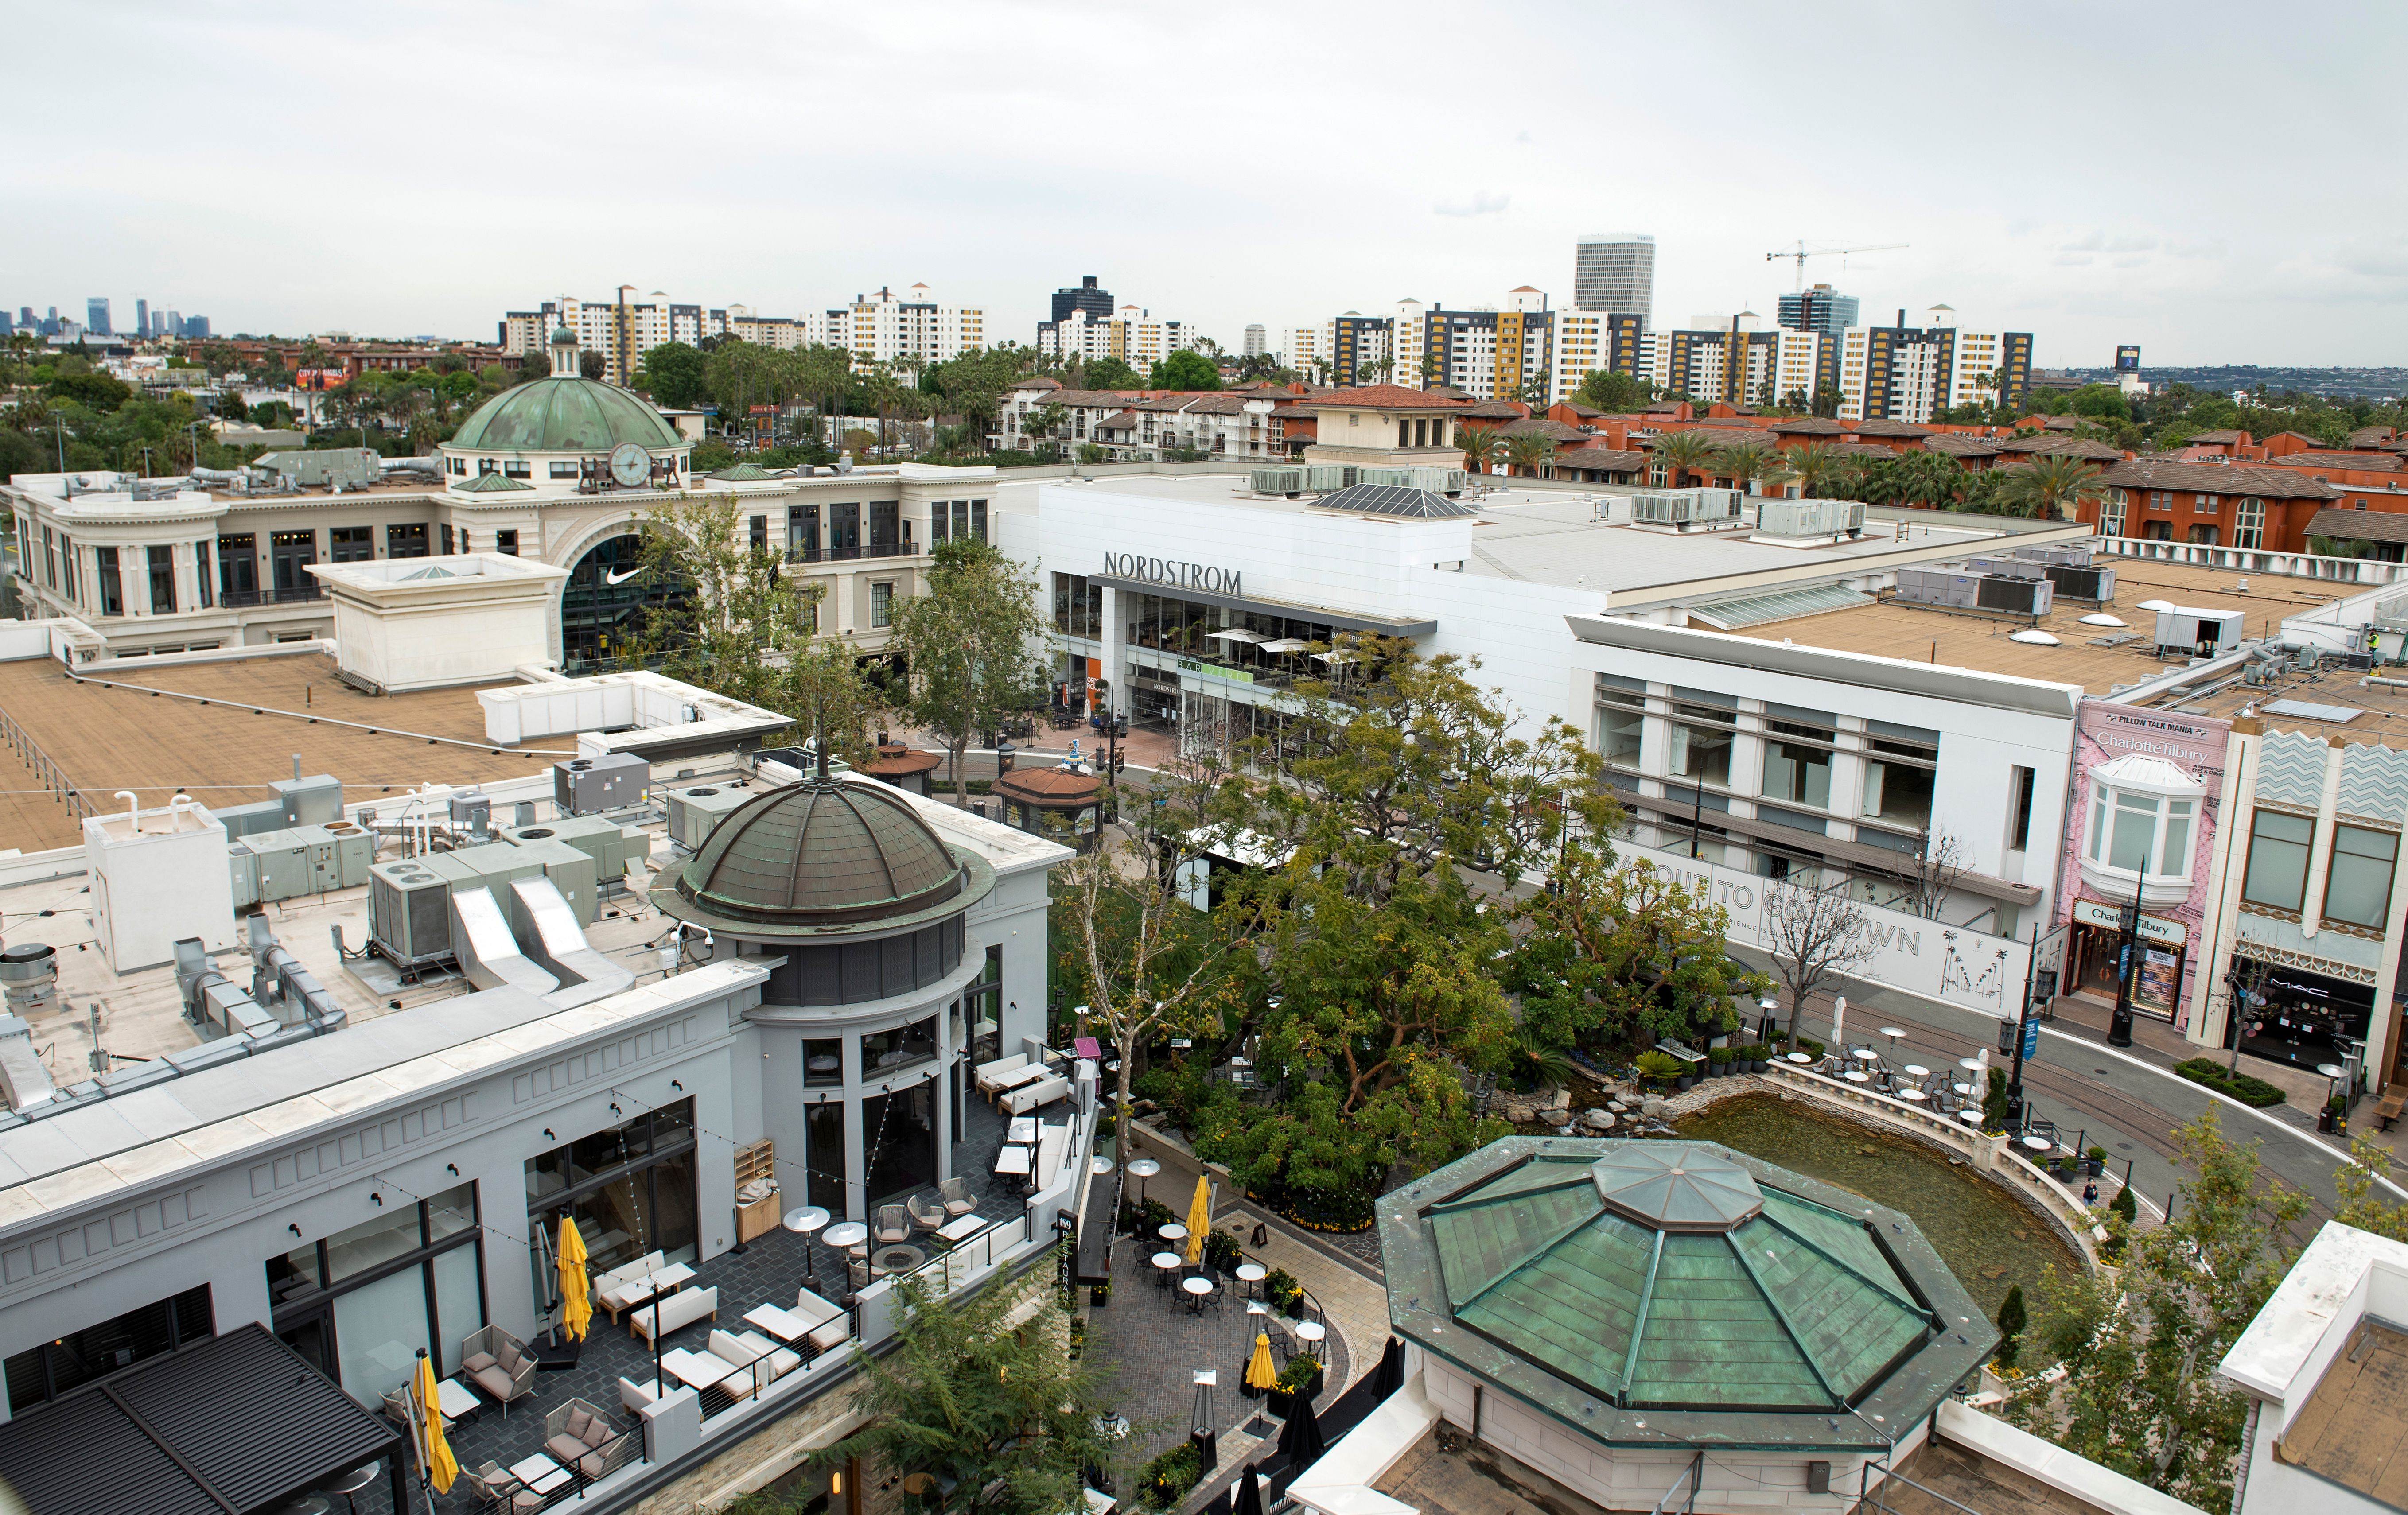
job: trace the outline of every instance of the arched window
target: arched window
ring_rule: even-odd
[[[2234,544],[2238,549],[2254,550],[2262,548],[2265,510],[2263,499],[2252,496],[2243,498],[2236,504],[2234,521]]]
[[[2203,785],[2175,764],[2133,753],[2090,769],[2091,787],[2080,865],[2085,882],[2105,898],[2120,902],[2138,896],[2143,905],[2182,904],[2191,892]]]
[[[2123,536],[2128,502],[2127,493],[2119,488],[2110,490],[2101,522],[2101,534],[2107,536]]]

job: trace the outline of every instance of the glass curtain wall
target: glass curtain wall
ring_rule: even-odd
[[[936,1081],[924,1079],[889,1093],[867,1096],[862,1101],[867,1185],[870,1207],[899,1200],[906,1193],[932,1187],[938,1180],[936,1136]]]

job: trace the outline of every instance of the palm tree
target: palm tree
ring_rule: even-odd
[[[1657,465],[1665,470],[1668,486],[1681,488],[1687,474],[1705,475],[1717,451],[1717,445],[1710,435],[1701,428],[1658,435],[1652,443]]]
[[[1505,455],[1513,468],[1533,477],[1551,477],[1557,448],[1553,438],[1535,432],[1526,432],[1512,436],[1505,440]]]
[[[1726,444],[1717,449],[1710,465],[1718,476],[1730,478],[1745,493],[1758,493],[1757,485],[1786,481],[1792,475],[1777,449],[1752,440]]]
[[[1836,482],[1842,472],[1846,459],[1828,443],[1811,442],[1784,450],[1784,462],[1790,474],[1801,484],[1805,497],[1812,498],[1819,496],[1826,485]]]
[[[2097,501],[2104,492],[2100,480],[2104,471],[2097,465],[2070,455],[2050,453],[2036,456],[2028,465],[2010,472],[2000,488],[2002,498],[2022,514],[2043,519],[2071,519],[2079,504]]]
[[[1502,445],[1493,426],[1464,424],[1456,428],[1457,444],[1463,452],[1467,469],[1475,474],[1485,473],[1499,454]]]

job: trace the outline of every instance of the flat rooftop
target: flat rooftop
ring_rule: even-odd
[[[1744,575],[1777,574],[1798,579],[1877,571],[1902,555],[1911,563],[1979,552],[2037,536],[2053,538],[2089,535],[2075,524],[1914,512],[1912,520],[1869,515],[1862,537],[1813,548],[1752,541],[1749,527],[1676,535],[1598,521],[1596,502],[1609,495],[1631,493],[1635,486],[1521,487],[1510,479],[1487,479],[1461,498],[1480,511],[1470,522],[1472,552],[1462,564],[1465,574],[1621,594]],[[1314,514],[1417,527],[1454,527],[1457,522],[1408,522],[1322,507],[1317,497],[1255,496],[1251,490],[1250,471],[1177,476],[1111,476],[1092,480],[1009,480],[998,488],[1001,508],[1014,514],[1037,514],[1037,490],[1050,488],[1184,505],[1227,506],[1286,515]]]
[[[2408,1508],[2408,1333],[2363,1316],[2352,1332],[2347,1349],[2329,1365],[2308,1399],[2274,1445],[2274,1457],[2346,1487],[2393,1508]]]
[[[2061,600],[2035,627],[2059,639],[2056,647],[2014,641],[2010,635],[2034,624],[2028,619],[1915,605],[1888,599],[1788,620],[1758,622],[1738,634],[1755,638],[1954,666],[2082,686],[2089,694],[2102,697],[2181,668],[2183,660],[2159,660],[2155,651],[2155,613],[2135,608],[2143,601],[2163,599],[2191,608],[2243,611],[2248,638],[2279,637],[2283,619],[2339,599],[2331,585],[2311,579],[2252,574],[2247,593],[2237,592],[2238,576],[2229,571],[2146,561],[2101,558],[2116,569],[2115,599],[2102,607]],[[2084,615],[2108,614],[2126,623],[2119,627],[2085,625]],[[2234,698],[2230,712],[2236,713],[2244,699]]]
[[[1984,1515],[2129,1515],[2128,1511],[2109,1508],[2040,1480],[2024,1471],[1952,1442],[1929,1440],[1900,1461],[1896,1469],[1900,1478],[1884,1482],[1870,1498],[1856,1506],[1854,1515],[1962,1515],[1969,1508]]]
[[[315,653],[254,656],[219,663],[150,664],[138,658],[85,665],[79,681],[49,657],[0,663],[0,709],[97,808],[122,808],[114,792],[133,789],[145,808],[163,807],[179,789],[210,808],[272,798],[269,782],[293,778],[295,753],[305,774],[332,774],[352,802],[434,782],[468,786],[524,776],[575,751],[573,738],[516,750],[487,743],[482,709],[469,687],[374,697],[340,681],[331,656]],[[0,751],[0,847],[32,851],[81,844],[81,826],[60,800],[42,791],[24,754]]]

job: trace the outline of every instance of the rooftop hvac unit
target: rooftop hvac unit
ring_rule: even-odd
[[[492,830],[492,800],[480,792],[471,792],[452,794],[448,799],[448,820],[452,829],[479,836],[489,835]]]
[[[277,794],[281,804],[286,826],[319,825],[340,819],[342,811],[342,786],[338,779],[329,775],[318,775],[288,780],[272,781],[269,786]]]
[[[587,814],[632,806],[640,800],[650,782],[650,763],[642,757],[632,753],[608,753],[594,757],[565,760],[554,765],[555,807],[563,814]]]
[[[284,829],[244,837],[238,844],[252,852],[257,903],[267,904],[315,893],[335,885],[321,880],[333,876],[332,844],[320,827]]]
[[[449,903],[452,883],[465,876],[464,871],[450,866],[448,858],[433,855],[379,865],[371,870],[369,935],[372,944],[383,955],[406,971],[445,959],[452,953]]]
[[[2045,579],[2016,579],[1985,574],[1977,580],[1977,605],[1981,608],[2036,616],[2046,615],[2052,607],[2053,587]]]
[[[1973,573],[2007,579],[2037,580],[2047,577],[2045,564],[2020,558],[1977,557],[1968,561],[1965,568]]]
[[[1977,605],[1979,576],[1951,568],[1900,567],[1896,573],[1896,597],[1902,602],[1958,608],[1973,608]]]
[[[258,902],[256,859],[251,850],[238,841],[228,845],[227,853],[234,907],[237,912]]]
[[[2180,648],[2193,650],[2198,656],[2210,657],[2235,650],[2241,642],[2245,613],[2240,610],[2221,611],[2180,607],[2157,612],[2155,639],[2158,649]]]
[[[1300,466],[1277,468],[1259,468],[1252,471],[1250,487],[1254,494],[1294,496],[1306,489],[1305,479],[1306,470]]]
[[[762,792],[756,789],[719,784],[696,786],[671,792],[667,798],[668,834],[673,845],[689,852],[698,850],[720,819]]]
[[[1304,488],[1310,493],[1329,493],[1353,486],[1360,481],[1360,468],[1354,465],[1312,465],[1305,467],[1306,482]]]
[[[1706,530],[1743,522],[1742,496],[1734,490],[1701,488],[1676,491],[1639,492],[1630,494],[1632,525],[1679,531]]]
[[[563,841],[546,838],[526,841],[506,850],[519,853],[532,865],[524,876],[549,879],[571,908],[580,926],[593,925],[598,917],[596,862],[592,855]],[[528,938],[533,929],[531,920],[517,893],[503,885],[496,887],[495,896],[510,916],[513,929],[522,938]]]
[[[645,858],[649,851],[650,835],[598,817],[574,817],[537,825],[514,827],[502,833],[503,840],[517,846],[543,840],[556,840],[582,850],[595,859],[598,879],[606,883],[624,878],[629,864]],[[752,788],[735,791],[747,796],[760,792]],[[673,825],[677,813],[673,801],[670,812]]]
[[[373,450],[349,448],[267,452],[256,459],[251,466],[289,477],[301,485],[325,486],[338,483],[347,488],[363,488],[380,480],[383,473],[381,456]]]
[[[1766,498],[1761,499],[1757,530],[1770,536],[1808,538],[1832,537],[1863,531],[1865,507],[1861,502],[1845,500]]]
[[[351,888],[365,885],[374,860],[375,838],[372,833],[358,823],[347,821],[336,821],[322,827],[332,840],[338,887]]]
[[[2058,597],[2104,605],[2113,601],[2115,593],[2115,568],[2112,565],[2066,565],[2051,564],[2044,565],[2045,576],[2054,587]]]
[[[2013,554],[2015,558],[2045,565],[2073,567],[2088,567],[2093,560],[2092,550],[2086,546],[2072,545],[2043,545],[2014,548]]]

